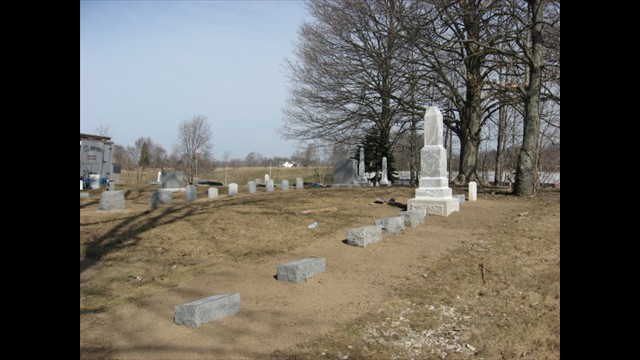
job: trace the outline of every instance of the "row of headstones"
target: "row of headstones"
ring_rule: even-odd
[[[219,294],[176,306],[174,308],[174,320],[176,324],[197,328],[207,322],[218,320],[236,313],[240,311],[240,293],[234,294]],[[373,225],[368,225],[356,228],[349,229],[347,233],[347,244],[357,246],[364,247],[382,239],[383,234],[393,235],[404,231],[406,226],[417,226],[423,224],[427,214],[425,209],[401,211],[397,217],[392,217],[375,220]],[[326,258],[304,258],[288,263],[282,264],[277,267],[277,280],[294,283],[299,283],[326,271]]]
[[[113,188],[109,188],[110,191],[105,191],[101,193],[100,201],[98,209],[104,211],[117,210],[121,210],[125,208],[125,191],[114,191]],[[161,204],[170,203],[173,199],[173,190],[165,189],[159,189],[154,192],[150,200],[150,205],[155,207]],[[196,186],[192,185],[188,185],[185,190],[185,199],[188,201],[194,201],[197,199],[196,190]],[[235,183],[230,183],[228,187],[228,195],[233,196],[238,194],[238,185]],[[249,193],[257,193],[257,181],[251,181],[247,183]],[[218,188],[212,187],[208,189],[208,197],[211,199],[218,197]],[[273,180],[269,179],[266,182],[265,192],[274,192],[274,187]],[[282,180],[281,185],[281,191],[289,191],[289,180]],[[303,178],[296,178],[296,189],[299,190],[303,189]],[[80,193],[80,198],[86,198],[90,195],[86,192]]]
[[[165,204],[171,202],[173,198],[173,190],[163,189],[159,189],[153,193],[150,202],[150,206],[156,206],[160,204]],[[196,186],[192,185],[187,185],[185,192],[185,199],[188,201],[195,201],[197,198]],[[233,196],[238,195],[238,183],[230,183],[228,186],[228,196]],[[257,181],[250,181],[247,183],[248,193],[252,194],[257,192]],[[208,189],[208,198],[213,199],[219,197],[218,188],[212,187]],[[274,180],[268,179],[265,185],[265,192],[274,192]],[[280,187],[281,191],[289,191],[289,180],[282,180]],[[304,188],[303,183],[303,178],[296,178],[296,189],[301,190]]]
[[[221,319],[234,314],[240,311],[240,293],[234,294],[221,294],[201,299],[174,307],[174,320],[176,324],[197,328],[207,322]],[[365,247],[381,240],[384,235],[393,235],[404,231],[407,226],[415,227],[424,223],[427,213],[426,209],[415,209],[413,210],[400,211],[399,216],[379,219],[375,220],[373,225],[367,225],[349,229],[347,233],[347,244],[361,247]],[[298,283],[326,271],[326,258],[304,258],[296,261],[279,265],[277,269],[277,280],[294,283]],[[469,187],[469,201],[477,201],[477,187],[475,182],[470,182]],[[465,202],[465,194],[454,195],[461,203]]]
[[[125,208],[125,191],[117,191],[111,189],[101,193],[100,201],[98,209],[103,211],[116,210],[121,210]],[[151,207],[156,205],[170,203],[173,198],[173,190],[159,189],[153,193],[150,202]],[[196,188],[193,184],[186,187],[186,201],[196,201]],[[469,201],[477,201],[477,186],[475,182],[469,182]],[[233,196],[238,194],[238,185],[232,182],[229,186],[228,195]],[[208,189],[208,196],[210,199],[218,197],[218,189],[214,187]],[[248,184],[248,193],[256,193],[257,182],[251,181]],[[265,192],[274,192],[272,180],[267,180]],[[288,180],[283,180],[281,184],[281,190],[286,192],[289,188]],[[296,178],[296,189],[303,189],[303,182],[302,178]],[[454,195],[462,203],[466,200],[463,193],[462,195]],[[88,197],[88,193],[84,192],[80,194],[82,199]]]

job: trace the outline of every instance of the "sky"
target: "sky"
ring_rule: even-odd
[[[294,50],[300,24],[310,20],[302,1],[284,0],[224,1],[220,0],[200,1],[141,1],[81,0],[80,5],[80,133],[96,134],[100,129],[108,129],[107,133],[117,145],[132,146],[137,138],[147,137],[170,153],[177,141],[177,133],[180,123],[199,115],[205,116],[212,131],[212,154],[219,161],[227,151],[232,158],[244,159],[249,152],[257,152],[266,157],[290,157],[296,150],[297,141],[284,141],[276,131],[282,124],[282,110],[288,97],[285,59],[295,60]]]

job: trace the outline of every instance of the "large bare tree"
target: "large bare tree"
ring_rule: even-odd
[[[210,152],[212,148],[212,132],[206,117],[202,115],[195,115],[190,119],[181,121],[178,129],[177,142],[175,145],[174,152],[180,160],[186,173],[186,176],[189,183],[193,183],[195,175],[198,157],[207,158],[211,156]]]
[[[402,40],[399,16],[406,8],[405,0],[317,0],[306,3],[314,21],[303,24],[299,31],[299,41],[296,48],[297,61],[290,61],[286,63],[291,84],[289,101],[284,109],[285,120],[280,132],[284,138],[310,143],[345,144],[353,149],[364,140],[365,133],[375,129],[382,141],[392,146],[396,136],[410,127],[404,123],[409,120],[398,100],[407,91],[405,71],[401,71],[403,55],[408,51],[407,46]]]

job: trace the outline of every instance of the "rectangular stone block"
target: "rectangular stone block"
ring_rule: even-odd
[[[89,193],[85,192],[81,192],[80,195],[80,199],[84,198],[88,198],[89,197]]]
[[[379,225],[382,226],[382,234],[397,234],[405,229],[405,222],[404,217],[398,216],[396,217],[392,217],[388,218],[378,219],[374,221],[375,225]]]
[[[409,226],[414,227],[423,224],[427,213],[426,209],[418,209],[414,210],[400,211],[400,216],[404,217],[405,226]]]
[[[369,225],[360,227],[349,229],[347,233],[347,243],[350,245],[365,247],[382,239],[382,225]]]
[[[226,294],[216,295],[180,305],[175,306],[175,313],[174,320],[176,324],[188,326],[194,328],[198,328],[204,323],[215,320],[218,320],[236,313],[240,310],[240,296],[237,292],[236,294]]]
[[[101,210],[108,211],[117,210],[121,210],[125,208],[125,192],[121,190],[122,191],[105,191],[101,193],[99,205],[98,209]]]
[[[277,280],[282,281],[286,281],[296,283],[305,280],[325,271],[326,267],[326,258],[307,258],[299,260],[293,262],[279,265],[277,269]]]

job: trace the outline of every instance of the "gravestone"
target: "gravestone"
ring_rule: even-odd
[[[296,179],[296,188],[297,190],[301,190],[305,187],[304,186],[303,178],[299,178],[301,177],[297,178]]]
[[[172,191],[163,189],[155,190],[151,197],[150,204],[153,207],[155,207],[159,205],[159,204],[163,204],[170,203],[172,200],[173,195]]]
[[[426,209],[421,209],[417,210],[411,210],[401,211],[400,216],[404,218],[405,222],[405,226],[409,226],[414,227],[423,224],[426,216]]]
[[[125,208],[125,192],[121,190],[122,191],[104,191],[101,193],[99,205],[98,209],[104,211],[121,210]]]
[[[188,201],[195,201],[197,197],[196,186],[194,185],[188,185],[186,188],[185,196],[185,200]]]
[[[477,183],[475,182],[469,182],[468,187],[468,195],[469,201],[476,201],[477,199]]]
[[[264,180],[265,186],[267,182],[270,178],[271,177],[267,174],[265,174],[264,176]]]
[[[228,186],[228,195],[230,196],[234,196],[238,194],[238,184],[236,183],[230,183]]]
[[[443,124],[442,115],[437,107],[427,107],[425,114],[424,127],[424,145],[421,151],[421,167],[419,183],[419,187],[415,191],[416,197],[408,200],[407,207],[408,210],[426,209],[427,214],[446,216],[455,211],[459,211],[460,205],[459,200],[452,197],[452,190],[448,185],[448,179],[446,151],[443,145]]]
[[[80,199],[87,198],[89,198],[89,193],[87,192],[81,192],[80,195]]]
[[[225,294],[217,295],[197,300],[186,304],[178,305],[174,307],[174,321],[176,324],[183,325],[193,328],[198,328],[204,323],[215,320],[221,319],[234,314],[240,311],[240,293],[234,294]]]
[[[382,226],[382,234],[396,234],[401,232],[405,230],[405,221],[404,217],[400,216],[395,216],[397,217],[392,217],[380,219],[375,220],[373,224]]]
[[[253,194],[251,193],[256,193],[257,185],[255,181],[249,181],[248,184],[248,193]]]
[[[332,185],[333,187],[348,186],[357,186],[357,180],[356,182],[357,173],[357,169],[356,160],[352,159],[342,159],[344,160],[339,160],[334,163],[334,179]]]
[[[107,187],[108,191],[115,191],[115,182],[113,181],[108,181],[107,183]]]
[[[382,239],[382,225],[367,225],[361,227],[353,228],[349,229],[347,233],[347,244],[361,247],[365,247]]]
[[[368,181],[365,175],[365,156],[364,149],[362,146],[360,149],[359,163],[358,170],[357,183],[361,185],[368,185]]]
[[[287,180],[282,180],[281,183],[281,191],[285,191],[289,190],[289,181]]]
[[[382,161],[382,172],[381,176],[380,185],[387,186],[390,184],[388,178],[387,162],[387,158],[383,156]]]
[[[210,199],[217,198],[219,196],[218,193],[218,188],[212,187],[208,189],[208,198]]]
[[[265,192],[273,192],[274,190],[274,183],[272,179],[269,179],[266,181]]]
[[[161,188],[166,189],[175,189],[184,188],[183,175],[183,171],[165,171],[167,172],[162,172],[161,177]]]
[[[82,180],[80,180],[80,190],[83,190],[84,186],[84,181]]]
[[[290,263],[282,264],[277,267],[277,281],[286,281],[296,283],[306,280],[316,275],[325,271],[326,267],[326,258],[307,258],[299,260]]]

